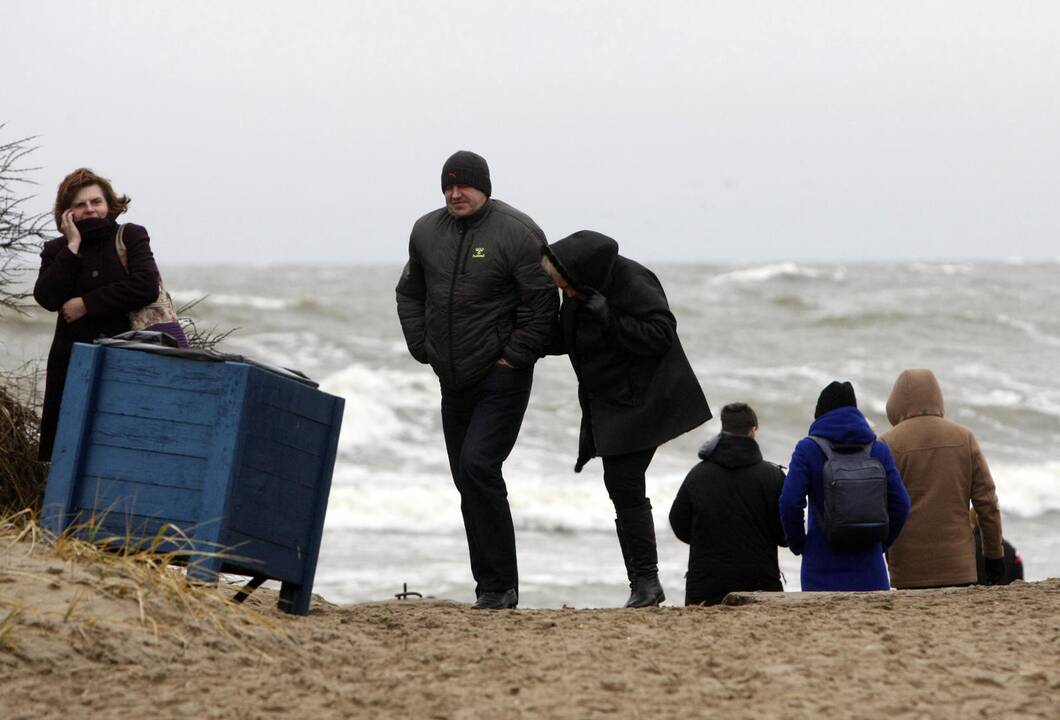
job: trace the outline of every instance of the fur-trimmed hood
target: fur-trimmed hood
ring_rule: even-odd
[[[755,439],[745,435],[721,432],[704,443],[699,450],[698,455],[701,460],[710,460],[726,468],[733,469],[759,464],[763,460],[760,449]]]

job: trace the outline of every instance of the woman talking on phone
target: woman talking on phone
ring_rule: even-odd
[[[127,210],[130,198],[116,194],[109,181],[86,168],[81,168],[67,175],[59,185],[54,208],[54,218],[62,236],[43,243],[42,262],[34,289],[34,298],[43,308],[57,313],[56,326],[48,358],[38,458],[48,462],[51,458],[67,370],[74,342],[90,343],[99,338],[108,337],[130,330],[129,313],[155,302],[159,295],[160,278],[146,229],[134,223],[121,227],[115,219]],[[177,322],[155,328],[174,336],[182,347],[188,344]],[[125,246],[125,263],[119,253],[119,242]]]

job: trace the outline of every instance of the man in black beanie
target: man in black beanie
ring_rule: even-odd
[[[721,433],[707,441],[699,450],[700,463],[691,469],[679,490],[669,513],[670,524],[677,538],[690,545],[685,598],[685,605],[712,605],[721,603],[727,593],[738,591],[783,591],[776,548],[785,544],[779,513],[779,498],[785,475],[779,466],[764,460],[756,440],[758,419],[753,409],[743,402],[725,405],[721,412]]]
[[[476,582],[476,609],[515,608],[518,602],[518,577],[514,529],[501,467],[516,441],[531,390],[533,365],[543,354],[558,307],[558,293],[540,264],[545,235],[527,215],[493,198],[489,168],[484,158],[470,151],[459,151],[445,161],[440,179],[446,205],[416,220],[409,240],[409,258],[396,288],[398,314],[409,351],[418,362],[429,363],[440,380],[442,423],[451,472],[460,497],[472,572]]]

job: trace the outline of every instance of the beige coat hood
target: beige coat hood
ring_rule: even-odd
[[[887,416],[892,426],[896,426],[904,420],[914,417],[930,415],[944,418],[944,406],[941,388],[933,372],[928,369],[907,369],[900,374],[895,383],[886,406]]]
[[[904,370],[896,381],[887,404],[888,418],[894,427],[879,438],[889,447],[910,498],[911,510],[901,533],[887,553],[892,585],[897,588],[933,587],[974,583],[977,578],[975,546],[969,522],[969,504],[974,508],[979,518],[985,557],[996,558],[1003,556],[1001,520],[994,483],[984,456],[972,431],[943,417],[942,393],[935,375],[928,369]]]

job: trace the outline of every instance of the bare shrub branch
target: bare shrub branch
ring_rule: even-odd
[[[38,147],[33,145],[34,137],[27,137],[0,144],[0,311],[10,311],[25,313],[24,299],[29,295],[26,291],[16,290],[18,280],[32,267],[26,262],[39,252],[40,242],[44,239],[50,215],[46,213],[32,214],[25,209],[25,203],[33,197],[22,194],[28,185],[35,185],[28,174],[40,168],[25,166],[25,159]],[[0,123],[0,132],[6,126]]]

